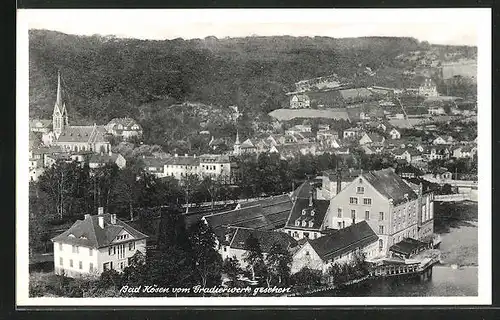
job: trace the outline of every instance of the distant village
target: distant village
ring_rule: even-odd
[[[227,184],[238,185],[242,173],[236,164],[235,157],[274,154],[284,161],[311,155],[333,154],[341,159],[352,157],[361,152],[365,155],[388,155],[402,165],[401,169],[362,170],[356,167],[327,170],[316,176],[306,178],[285,194],[238,201],[231,208],[186,215],[186,220],[203,221],[216,235],[216,250],[223,259],[236,258],[244,270],[249,264],[247,240],[250,236],[257,239],[265,258],[277,243],[291,255],[289,266],[292,275],[306,268],[325,273],[335,264],[349,263],[360,252],[373,267],[371,275],[386,272],[407,272],[430,262],[417,255],[421,252],[435,248],[439,241],[434,234],[434,201],[446,201],[445,197],[409,180],[417,177],[433,183],[452,185],[454,195],[477,199],[477,176],[460,176],[442,167],[429,166],[435,160],[458,160],[477,161],[477,136],[464,136],[461,131],[476,126],[477,105],[475,99],[440,95],[431,77],[419,76],[416,87],[401,89],[382,87],[357,87],[333,75],[296,82],[294,91],[289,93],[289,108],[270,112],[276,124],[274,132],[261,132],[254,136],[241,136],[211,137],[208,143],[210,154],[168,154],[140,156],[140,164],[144,171],[158,178],[173,177],[181,183],[192,175],[222,180]],[[71,124],[69,112],[61,93],[60,75],[52,120],[30,119],[29,180],[34,184],[50,168],[58,163],[77,163],[95,169],[111,163],[122,169],[128,166],[127,160],[122,154],[112,151],[111,137],[140,141],[144,131],[139,122],[131,118],[116,118],[103,125],[76,126]],[[124,271],[137,251],[146,254],[151,236],[136,229],[133,221],[119,218],[113,213],[100,209],[92,215],[87,214],[51,240],[53,244],[54,273],[72,277],[93,274],[98,275],[107,270]],[[451,82],[456,74],[445,67],[446,76]],[[234,107],[233,120],[239,122],[238,108]],[[417,106],[406,101],[419,101]],[[398,269],[392,266],[399,263],[402,267]]]

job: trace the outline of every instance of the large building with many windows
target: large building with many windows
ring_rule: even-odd
[[[142,233],[116,218],[116,215],[107,213],[103,214],[102,208],[99,208],[99,215],[85,215],[84,220],[78,220],[67,230],[61,234],[51,239],[54,246],[54,268],[56,274],[63,275],[70,277],[78,277],[86,275],[97,276],[106,270],[113,269],[120,272],[130,264],[131,259],[137,252],[141,252],[145,257],[146,251],[146,241],[148,236]]]
[[[381,254],[386,254],[390,246],[406,238],[420,239],[424,237],[432,236],[433,220],[433,193],[423,193],[422,186],[415,190],[395,173],[392,168],[382,170],[366,172],[361,174],[331,199],[329,208],[323,223],[323,228],[334,229],[342,229],[360,221],[366,221],[379,237],[379,250]]]

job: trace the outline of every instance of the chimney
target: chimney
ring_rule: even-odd
[[[104,214],[104,212],[103,207],[98,207],[98,215],[100,215]]]
[[[101,229],[104,229],[104,217],[102,216],[98,216],[98,222]]]
[[[313,205],[313,198],[314,190],[312,185],[311,184],[311,189],[309,199],[309,206],[312,207]]]
[[[116,214],[111,214],[111,224],[114,224],[112,225],[116,224]]]
[[[338,195],[341,190],[341,170],[339,169],[337,170],[336,179],[337,179],[336,182],[336,195],[337,193]]]
[[[86,220],[90,218],[90,214],[85,214],[84,217],[85,221]]]

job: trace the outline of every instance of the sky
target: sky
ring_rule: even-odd
[[[477,45],[477,25],[482,9],[467,9],[259,9],[255,10],[247,9],[52,9],[31,9],[18,11],[18,20],[24,21],[30,29],[44,29],[58,31],[69,34],[86,35],[114,35],[118,37],[159,40],[179,38],[189,39],[213,36],[219,38],[230,37],[287,35],[294,36],[324,36],[335,37],[390,36],[413,37],[419,40],[437,44],[464,45]]]

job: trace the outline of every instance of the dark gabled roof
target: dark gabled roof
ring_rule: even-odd
[[[111,214],[86,216],[84,220],[78,220],[67,230],[61,234],[51,239],[54,242],[58,242],[75,245],[96,248],[100,248],[109,246],[118,234],[123,230],[130,234],[135,240],[144,239],[149,237],[135,229],[118,219],[116,219],[116,224],[111,224]],[[99,226],[98,217],[104,217],[104,230]]]
[[[105,143],[107,142],[105,138],[106,132],[105,127],[93,125],[95,126],[68,126],[64,128],[57,141],[58,142],[64,142],[97,143]]]
[[[309,230],[318,230],[320,229],[329,206],[330,202],[329,200],[322,200],[312,199],[312,206],[310,206],[310,199],[305,199],[299,198],[295,200],[288,219],[286,227],[291,228],[297,228]],[[298,227],[295,224],[297,220],[301,223]],[[308,226],[310,221],[314,222],[313,223],[312,227]],[[306,226],[302,226],[303,221],[307,222]]]
[[[90,158],[89,162],[92,163],[106,163],[111,162],[115,163],[120,155],[120,154],[115,153],[110,155],[106,153],[107,154],[95,154],[94,152]]]
[[[112,128],[119,132],[131,130],[134,130],[134,129],[131,128],[135,125],[136,125],[140,128],[135,130],[141,130],[141,126],[135,120],[131,118],[126,117],[124,118],[115,118],[110,121],[107,125],[107,127]],[[118,129],[114,127],[120,124],[124,127],[122,129]]]
[[[394,252],[406,255],[411,255],[414,250],[424,247],[428,247],[428,244],[425,243],[411,238],[404,238],[403,240],[393,245],[389,248],[389,250]]]
[[[261,206],[262,210],[262,213],[266,218],[269,221],[274,225],[274,228],[280,228],[285,226],[287,220],[291,209],[292,209],[293,204],[289,196],[285,194],[285,195],[276,196],[263,199],[257,201],[257,204]]]
[[[242,208],[204,216],[205,221],[207,222],[214,231],[219,228],[228,227],[244,227],[248,228],[269,230],[274,228],[274,226],[265,216],[262,211],[262,207],[259,205],[243,208]]]
[[[245,250],[245,243],[250,236],[255,237],[258,241],[260,245],[262,252],[266,253],[270,251],[271,247],[275,244],[281,244],[283,248],[288,249],[297,245],[297,241],[287,234],[283,232],[272,231],[258,230],[253,230],[245,228],[236,228],[236,231],[230,245],[231,248]]]
[[[178,156],[176,157],[172,157],[164,160],[164,164],[167,165],[178,165],[195,166],[199,166],[200,162],[200,159],[192,156]]]
[[[299,186],[299,187],[294,190],[291,196],[292,200],[297,198],[308,199],[315,188],[321,185],[321,181],[315,181],[308,180],[304,182]]]
[[[378,240],[378,237],[365,220],[353,225],[325,235],[316,239],[308,241],[313,248],[323,261],[327,261],[343,254],[354,250],[358,248],[362,248]]]
[[[164,164],[166,164],[166,159],[164,159],[153,157],[142,157],[144,158],[140,158],[144,164],[145,167],[159,167],[163,168]]]
[[[363,178],[369,183],[380,193],[385,197],[392,200],[395,205],[404,201],[406,201],[405,194],[408,196],[408,200],[412,200],[417,199],[417,196],[413,190],[390,168],[377,171],[370,171],[362,174]]]

